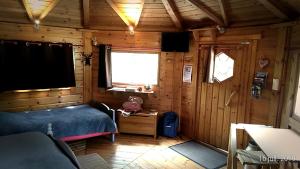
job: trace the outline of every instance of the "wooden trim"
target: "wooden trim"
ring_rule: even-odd
[[[278,23],[282,22],[282,19],[278,18],[273,18],[275,19],[262,19],[250,21],[245,21],[235,22],[231,22],[230,25],[231,28],[236,28],[247,27],[245,28],[254,27],[267,26]]]
[[[181,25],[182,19],[179,13],[175,3],[174,0],[162,0],[162,2],[164,5],[167,11],[173,22],[177,28],[182,29],[182,23]]]
[[[199,41],[199,31],[192,31],[194,39],[196,42]]]
[[[106,0],[106,2],[112,7],[110,8],[114,8],[112,9],[117,13],[127,26],[132,26],[133,24],[129,22],[128,18],[119,10],[115,3],[111,0]]]
[[[300,21],[298,18],[298,20],[287,22],[286,22],[275,24],[270,25],[271,28],[277,28],[284,27],[288,27],[300,25]]]
[[[92,99],[92,65],[93,65],[92,63],[89,65],[83,65],[84,72],[83,81],[84,85],[83,96],[83,102],[86,103],[90,102]],[[91,40],[92,38],[92,33],[90,32],[84,32],[84,36],[83,40],[84,46],[84,54],[92,54],[93,51],[92,46]],[[92,60],[90,61],[92,62]]]
[[[250,56],[249,63],[250,64],[249,77],[247,83],[246,89],[250,89],[251,87],[255,72],[256,56],[257,58],[258,48],[258,40],[253,40],[253,41],[250,46],[248,52],[249,52],[248,56]],[[251,123],[251,104],[252,100],[250,91],[248,90],[246,97],[245,116],[245,123]],[[243,142],[245,143],[248,142],[248,135],[244,134],[243,138]]]
[[[262,39],[262,34],[253,34],[251,35],[235,35],[227,36],[223,35],[225,36],[211,37],[199,37],[199,40],[197,41],[204,42],[210,42],[227,41],[234,41],[251,40],[257,40]],[[215,35],[212,33],[211,33],[211,34]]]
[[[209,8],[200,1],[198,0],[186,0],[189,2],[200,9],[203,12],[212,20],[221,26],[225,26],[224,22]]]
[[[53,0],[52,3],[50,3],[48,7],[43,10],[39,17],[39,20],[41,20],[48,15],[49,12],[56,6],[59,1],[60,0]]]
[[[83,24],[84,26],[88,26],[89,25],[90,15],[90,1],[88,0],[83,0]]]
[[[264,7],[274,14],[276,16],[282,19],[290,19],[290,17],[284,12],[276,6],[269,0],[256,0],[259,2],[264,5]]]
[[[34,21],[34,19],[33,15],[31,11],[31,9],[29,5],[29,0],[22,0],[24,6],[28,16],[31,21]]]
[[[224,22],[224,26],[228,26],[228,20],[225,7],[225,3],[224,0],[218,0],[218,1],[220,8],[222,17]]]
[[[281,122],[280,127],[283,128],[288,128],[289,123],[289,119],[292,115],[292,111],[294,107],[295,90],[297,86],[297,81],[298,77],[297,76],[299,72],[299,69],[297,65],[300,64],[300,60],[297,55],[297,51],[296,53],[291,53],[288,58],[287,69],[286,73],[287,77],[285,79],[286,84],[285,85],[283,103],[283,107],[281,111],[282,112],[281,117]]]
[[[279,79],[280,85],[281,86],[283,78],[284,62],[286,52],[285,51],[286,44],[287,40],[288,32],[288,28],[286,27],[279,29],[279,33],[278,38],[276,50],[277,55],[275,57],[273,77],[273,79]],[[276,124],[277,119],[279,115],[278,110],[279,112],[280,107],[278,106],[281,104],[280,101],[280,93],[276,92],[278,91],[273,91],[273,93],[271,97],[270,106],[269,120],[269,125],[278,126],[278,124]]]
[[[193,114],[193,120],[192,118],[193,124],[193,128],[192,126],[193,134],[193,138],[196,138],[197,136],[196,130],[198,133],[198,127],[196,127],[197,123],[197,119],[199,119],[199,117],[197,111],[198,100],[199,100],[197,95],[198,91],[198,82],[200,77],[199,73],[199,47],[198,43],[194,41],[195,43],[194,45],[193,43],[195,50],[195,54],[193,63],[192,80],[192,98],[191,107],[191,111]]]

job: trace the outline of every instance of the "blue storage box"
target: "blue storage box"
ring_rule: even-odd
[[[164,113],[162,118],[160,119],[159,124],[159,134],[163,136],[172,137],[176,137],[177,135],[178,121],[178,117],[176,113],[174,112],[168,112]]]

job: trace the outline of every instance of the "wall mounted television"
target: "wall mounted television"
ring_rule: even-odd
[[[0,40],[0,92],[5,91],[18,90],[42,89],[71,87],[75,86],[74,64],[73,57],[73,48],[72,44],[66,43],[31,42],[26,41],[4,40]]]
[[[166,52],[188,52],[189,50],[189,32],[163,32],[161,38],[161,51]]]

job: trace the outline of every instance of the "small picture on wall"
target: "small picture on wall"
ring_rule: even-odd
[[[183,72],[183,82],[187,83],[191,83],[192,81],[192,65],[184,65]]]

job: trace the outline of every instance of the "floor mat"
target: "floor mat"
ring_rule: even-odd
[[[217,151],[203,144],[195,142],[196,141],[190,141],[182,143],[168,147],[181,154],[191,160],[197,163],[203,167],[210,169],[217,169],[222,167],[226,165],[227,161],[227,155],[223,153]]]

